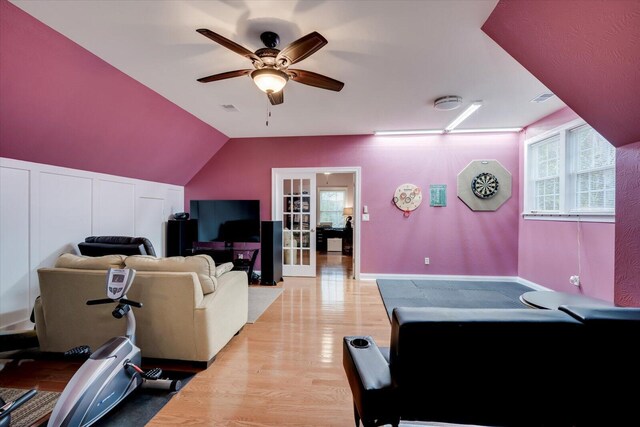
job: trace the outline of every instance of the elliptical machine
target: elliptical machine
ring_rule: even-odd
[[[97,421],[131,393],[139,386],[164,389],[171,391],[180,390],[181,384],[179,380],[160,379],[162,371],[158,368],[145,372],[139,367],[141,363],[141,351],[135,344],[136,321],[131,307],[142,308],[142,303],[126,299],[126,294],[135,278],[135,269],[114,269],[108,270],[106,287],[107,299],[87,300],[87,305],[118,303],[112,314],[117,320],[125,316],[127,324],[125,336],[111,338],[91,355],[74,375],[63,391],[53,410],[48,426],[89,426]],[[68,350],[65,355],[87,355],[91,353],[87,345]]]

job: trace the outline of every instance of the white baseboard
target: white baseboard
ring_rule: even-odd
[[[431,275],[409,274],[386,274],[364,273],[360,273],[360,280],[392,279],[401,280],[449,280],[472,281],[512,282],[518,282],[518,276],[483,276],[461,275]]]
[[[438,281],[447,280],[470,281],[477,281],[506,282],[515,282],[531,288],[534,290],[553,291],[553,290],[517,276],[485,276],[463,275],[431,275],[409,274],[387,274],[365,273],[361,273],[359,279],[364,281],[369,280],[385,279],[390,280],[429,280]]]
[[[535,290],[548,291],[554,291],[554,290],[543,286],[520,277],[517,278],[517,282],[525,286],[527,286]]]

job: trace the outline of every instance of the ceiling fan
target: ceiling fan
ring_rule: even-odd
[[[327,40],[317,32],[313,32],[293,42],[281,50],[275,48],[279,43],[279,36],[272,32],[263,32],[260,37],[266,47],[252,52],[244,47],[218,34],[207,29],[198,29],[197,32],[225,47],[251,60],[254,69],[247,69],[225,72],[197,79],[200,82],[204,83],[242,76],[249,75],[260,89],[266,93],[272,105],[282,104],[284,100],[283,89],[289,79],[304,84],[328,90],[339,91],[343,88],[344,83],[317,73],[296,69],[289,69],[288,67],[308,57],[327,44]]]

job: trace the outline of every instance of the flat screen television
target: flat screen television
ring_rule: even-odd
[[[204,242],[223,242],[230,244],[237,242],[260,242],[260,200],[190,200],[190,217],[198,220],[198,240]]]

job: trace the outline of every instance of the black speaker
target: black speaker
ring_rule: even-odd
[[[167,231],[167,239],[166,256],[186,256],[191,254],[186,251],[193,247],[193,242],[198,240],[198,223],[196,219],[189,219],[187,220],[168,220]]]
[[[266,285],[275,285],[283,279],[282,270],[283,259],[282,258],[282,221],[261,221],[261,284]]]

